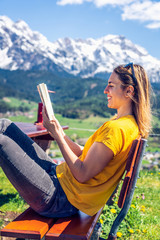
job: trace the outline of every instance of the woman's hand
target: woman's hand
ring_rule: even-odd
[[[55,117],[56,116],[53,116],[53,120],[49,120],[48,116],[47,116],[45,107],[44,106],[42,111],[43,121],[43,126],[48,130],[51,135],[56,141],[60,138],[65,136],[65,134],[61,126],[58,121]]]

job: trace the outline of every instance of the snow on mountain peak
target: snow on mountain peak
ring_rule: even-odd
[[[14,23],[11,19],[6,16],[0,16],[0,28],[2,25],[6,25],[11,27]]]
[[[19,20],[15,22],[15,26],[18,28],[22,30],[25,29],[29,28],[28,24],[24,21],[23,20]]]
[[[65,71],[70,74],[77,75],[84,77],[96,76],[97,75],[112,71],[114,67],[120,64],[125,64],[131,61],[143,65],[150,75],[154,81],[159,81],[160,71],[160,61],[148,54],[148,52],[142,47],[132,42],[121,35],[109,35],[96,39],[91,38],[83,39],[76,39],[76,40],[67,37],[63,39],[61,38],[54,42],[49,42],[46,37],[38,32],[31,30],[27,23],[21,20],[14,22],[6,16],[0,16],[0,68],[13,70],[18,69],[28,70],[34,68],[56,71],[54,68]]]

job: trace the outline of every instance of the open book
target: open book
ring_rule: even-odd
[[[53,120],[54,112],[52,106],[52,105],[48,91],[46,84],[42,83],[38,85],[37,86],[37,87],[41,100],[43,104],[46,108],[47,113],[49,120]]]

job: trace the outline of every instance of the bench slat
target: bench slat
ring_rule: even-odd
[[[136,160],[139,162],[139,158],[138,161],[137,158],[138,150],[141,142],[141,138],[138,139],[134,140],[132,144],[132,146],[130,150],[129,155],[127,159],[126,168],[127,171],[125,177],[120,193],[118,203],[119,208],[122,208],[124,204],[128,190],[130,184],[130,180],[131,180],[134,168],[134,167]]]
[[[102,209],[100,209],[98,213],[93,216],[88,216],[87,214],[80,212],[77,214],[71,217],[62,218],[58,220],[57,221],[51,228],[48,232],[45,237],[45,240],[65,239],[68,240],[85,240],[89,239],[99,218],[102,211]]]
[[[50,135],[47,130],[48,129],[44,128],[42,124],[37,125],[32,123],[16,122],[14,122],[22,131],[30,137],[33,138],[33,137],[37,137],[45,139],[45,136],[47,136],[47,139],[52,140],[54,140]],[[69,129],[68,128],[68,126],[62,126],[63,130]]]
[[[41,216],[34,211],[30,208],[27,209],[27,210],[20,215],[13,221],[9,223],[6,227],[1,230],[1,236],[19,238],[39,239],[40,239],[43,237],[56,220],[57,219],[49,218]]]

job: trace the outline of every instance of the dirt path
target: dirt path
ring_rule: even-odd
[[[11,212],[4,212],[0,211],[0,222],[1,223],[1,221],[4,223],[1,224],[0,223],[0,230],[1,229],[4,227],[10,222],[14,219],[19,215],[19,213]],[[12,240],[15,238],[4,237],[6,238],[2,238],[5,240]],[[2,239],[1,236],[0,239]]]

